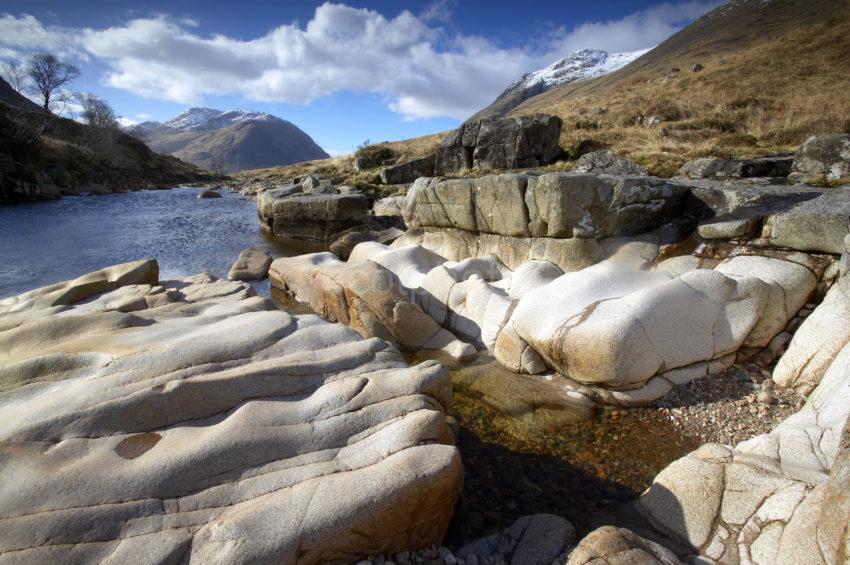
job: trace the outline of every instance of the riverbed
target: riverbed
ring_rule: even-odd
[[[107,266],[149,257],[158,259],[162,279],[176,278],[205,272],[224,278],[240,252],[247,247],[260,247],[276,257],[295,255],[315,250],[311,245],[293,241],[277,241],[266,236],[259,227],[255,202],[237,193],[222,190],[222,198],[198,199],[198,188],[176,188],[171,190],[128,192],[98,196],[73,196],[51,201],[22,203],[0,206],[0,298],[80,276]],[[265,292],[268,287],[267,282],[258,284],[258,291]]]
[[[465,469],[465,485],[445,544],[455,547],[507,527],[520,516],[548,511],[568,518],[586,532],[595,514],[635,498],[662,468],[697,445],[650,409],[608,413],[546,400],[554,384],[510,373],[484,354],[471,364],[453,367],[454,401],[449,410]],[[301,242],[270,239],[259,227],[254,200],[223,190],[221,198],[198,199],[199,189],[183,188],[97,196],[68,197],[54,201],[17,204],[0,208],[0,298],[75,277],[114,264],[149,257],[158,259],[162,280],[207,272],[223,278],[241,250],[250,247],[264,248],[277,258],[315,251],[320,248]],[[257,284],[258,293],[272,297],[279,308],[295,313],[309,313],[310,309],[264,283]],[[519,400],[533,398],[533,406]]]

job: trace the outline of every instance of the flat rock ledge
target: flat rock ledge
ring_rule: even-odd
[[[278,310],[246,284],[200,275],[177,281],[159,281],[156,261],[148,260],[111,267],[79,278],[0,301],[0,458],[4,463],[0,494],[0,563],[317,563],[425,547],[441,541],[461,487],[463,469],[443,412],[451,398],[451,383],[443,366],[431,361],[409,368],[396,349],[381,339],[364,339],[345,326],[328,323],[315,316],[294,316]]]

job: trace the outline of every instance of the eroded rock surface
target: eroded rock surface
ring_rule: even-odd
[[[378,337],[391,341],[408,350],[432,350],[441,351],[456,359],[467,359],[476,355],[475,347],[460,341],[426,314],[407,294],[399,278],[391,271],[375,262],[367,261],[341,262],[332,253],[317,253],[291,258],[281,258],[272,263],[270,278],[273,285],[293,294],[297,299],[308,304],[326,319],[349,325],[364,337]]]
[[[796,182],[800,181],[804,182],[821,179],[832,180],[844,178],[850,179],[850,134],[836,134],[815,135],[801,145],[794,158],[792,180]]]
[[[217,280],[207,274],[159,284],[154,260],[117,266],[0,302],[0,457],[3,461],[3,479],[0,483],[0,563],[93,562],[116,563],[316,563],[439,544],[449,521],[462,478],[462,469],[443,412],[452,395],[446,370],[432,361],[409,369],[395,348],[380,339],[363,339],[350,329],[312,316],[293,316],[276,309],[244,283]]]

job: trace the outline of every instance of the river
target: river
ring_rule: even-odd
[[[241,250],[250,247],[264,248],[274,256],[289,256],[314,250],[308,244],[271,240],[260,230],[254,201],[232,192],[222,191],[222,198],[198,199],[199,188],[180,188],[171,190],[131,192],[98,196],[73,196],[51,201],[29,202],[0,206],[0,298],[76,277],[110,265],[150,257],[158,259],[162,280],[206,272],[224,278]],[[268,281],[258,284],[258,291],[266,292]]]

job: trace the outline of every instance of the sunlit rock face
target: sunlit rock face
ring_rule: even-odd
[[[112,267],[71,281],[0,301],[0,457],[4,463],[0,488],[0,563],[90,562],[131,563],[316,563],[426,546],[441,541],[462,482],[462,468],[443,414],[451,398],[451,384],[444,368],[433,361],[409,368],[394,347],[379,339],[363,339],[351,329],[310,316],[294,316],[278,310],[244,283],[217,280],[206,274],[178,281],[158,281],[156,263],[151,260]]]

